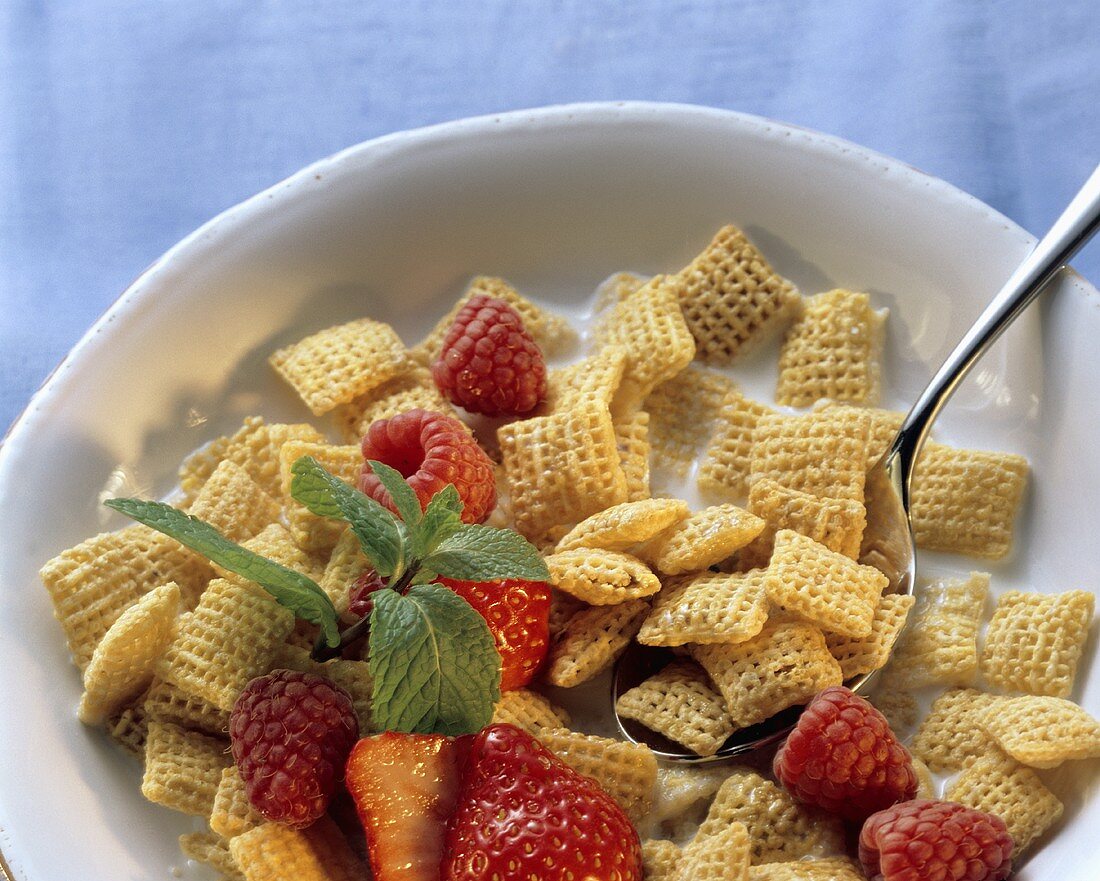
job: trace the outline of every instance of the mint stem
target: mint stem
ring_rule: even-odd
[[[338,646],[330,647],[325,643],[322,635],[315,644],[311,654],[313,660],[321,662],[340,657],[347,646],[353,643],[368,631],[370,624],[370,615],[368,614],[342,632]],[[410,584],[419,568],[419,562],[414,560],[396,580],[387,587],[403,595],[407,592]]]

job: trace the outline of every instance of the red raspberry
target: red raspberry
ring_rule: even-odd
[[[860,823],[874,812],[912,798],[916,794],[917,778],[908,751],[899,743],[882,714],[868,702],[841,685],[821,691],[803,711],[795,728],[776,754],[773,768],[777,778],[796,799]]]
[[[542,353],[524,326],[520,315],[506,301],[480,294],[471,298],[459,312],[445,337],[439,358],[430,366],[437,388],[451,401],[469,411],[492,416],[520,416],[533,410],[546,395],[546,367]]]
[[[362,441],[364,459],[380,461],[401,473],[419,498],[422,508],[426,507],[433,495],[449,484],[454,484],[464,504],[462,520],[467,523],[479,523],[485,520],[496,504],[496,492],[493,464],[461,422],[445,415],[417,408],[371,424]],[[359,481],[359,490],[394,511],[390,495],[365,463]]]
[[[373,569],[367,569],[350,585],[348,612],[357,618],[367,617],[373,608],[373,601],[372,594],[381,589],[386,588],[387,584]]]
[[[930,800],[915,800],[899,804],[870,816],[863,827],[859,839],[859,858],[870,881],[1001,881],[1010,874],[1013,842],[1001,817],[949,802]]]
[[[276,670],[250,681],[233,706],[230,722],[231,749],[252,806],[267,819],[302,829],[317,820],[325,811],[342,777],[346,760],[358,737],[358,723],[349,694],[322,676],[290,670]]]

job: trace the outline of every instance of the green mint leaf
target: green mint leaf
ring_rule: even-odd
[[[271,594],[276,601],[300,618],[320,626],[325,644],[334,649],[340,642],[336,611],[330,599],[318,585],[306,576],[263,557],[225,538],[214,527],[167,504],[130,498],[117,498],[105,501],[105,505],[176,540],[224,568],[260,585]]]
[[[464,524],[452,535],[438,544],[434,551],[423,558],[422,566],[443,576],[462,580],[481,581],[508,578],[517,578],[535,581],[548,581],[550,576],[545,563],[535,547],[516,532],[479,525]]]
[[[461,514],[464,506],[457,490],[453,484],[449,484],[434,495],[426,508],[418,526],[411,530],[409,556],[420,561],[436,549],[440,544],[462,528]]]
[[[405,547],[405,533],[392,513],[377,502],[329,473],[312,457],[306,456],[298,459],[292,467],[291,495],[316,515],[346,520],[357,537],[363,551],[379,575],[385,578],[402,573],[406,564]]]
[[[490,722],[494,706],[500,696],[501,659],[486,621],[461,597],[441,585],[417,585],[403,596],[390,589],[376,593],[370,623],[369,668],[373,683],[372,714],[376,729],[455,735],[477,732]]]
[[[390,495],[398,514],[410,530],[415,529],[422,517],[422,510],[418,497],[400,473],[391,467],[375,460],[368,460],[367,463]]]

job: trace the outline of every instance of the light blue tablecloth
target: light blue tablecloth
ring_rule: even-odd
[[[0,0],[0,432],[16,415],[48,372],[125,285],[168,246],[209,217],[316,158],[375,135],[468,115],[568,101],[630,98],[700,103],[758,113],[834,133],[903,159],[970,191],[1037,233],[1043,231],[1100,158],[1100,1],[1089,0],[921,0],[915,3],[812,0],[547,0],[319,0],[308,2],[240,0]],[[1100,248],[1094,245],[1076,263],[1095,282],[1100,280]]]

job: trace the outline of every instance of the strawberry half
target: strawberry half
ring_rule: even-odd
[[[375,881],[437,881],[448,820],[454,808],[459,787],[461,759],[469,745],[471,737],[452,738],[441,735],[421,735],[388,732],[358,741],[346,765],[345,780],[366,834],[369,855]]]
[[[639,881],[642,877],[640,846],[637,832],[616,802],[592,780],[575,772],[528,734],[509,724],[494,724],[475,735],[470,746],[458,802],[448,829],[440,881],[482,881],[537,878],[541,881]]]
[[[501,690],[506,691],[522,687],[532,680],[545,658],[549,645],[550,587],[548,583],[514,579],[504,579],[488,582],[472,582],[440,577],[436,581],[452,590],[464,599],[486,620],[502,660]]]

